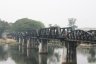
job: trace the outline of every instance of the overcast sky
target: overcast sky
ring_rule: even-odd
[[[5,20],[9,22],[14,22],[18,19],[23,18],[27,18],[25,17],[32,19],[42,21],[47,27],[49,23],[50,24],[54,24],[52,25],[56,24],[60,25],[62,27],[67,26],[68,22],[68,18],[75,18],[77,19],[76,24],[77,25],[80,27],[94,27],[95,29],[96,25],[96,0],[0,0],[0,18],[3,20]]]

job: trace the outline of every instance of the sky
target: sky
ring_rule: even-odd
[[[5,20],[9,22],[14,22],[19,19],[23,18],[27,18],[40,21],[44,23],[47,27],[50,24],[54,25],[56,24],[62,27],[64,27],[68,25],[68,18],[74,18],[78,19],[76,21],[76,25],[80,28],[87,27],[96,28],[96,0],[0,0],[0,18],[3,20]]]

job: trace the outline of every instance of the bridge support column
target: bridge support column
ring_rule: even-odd
[[[21,38],[19,38],[19,45],[21,45],[23,41],[23,39]]]
[[[27,38],[23,38],[22,46],[25,47],[27,47]]]
[[[31,48],[31,41],[29,37],[27,40],[27,48]]]
[[[77,57],[76,52],[77,42],[73,41],[69,41],[65,43],[65,45],[67,49],[66,59],[66,63],[61,63],[64,64],[77,64]]]
[[[19,50],[21,53],[22,45],[23,39],[21,38],[19,38]]]
[[[19,37],[16,37],[17,42],[19,42]]]
[[[34,38],[31,38],[30,41],[30,47],[33,48],[34,48]]]
[[[41,40],[40,44],[39,45],[39,52],[40,54],[44,54],[48,53],[47,40]]]
[[[33,37],[32,42],[32,48],[35,48],[35,39]]]

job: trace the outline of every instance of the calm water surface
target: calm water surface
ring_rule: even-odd
[[[7,45],[3,45],[5,46],[0,46],[0,64],[61,64],[62,60],[62,57],[64,60],[64,57],[61,56],[66,56],[66,52],[65,54],[66,50],[66,48],[53,48],[49,47],[48,51],[49,53],[48,54],[44,54],[43,56],[43,54],[39,54],[38,51],[38,49],[31,49],[21,50],[25,48],[13,47],[11,47]],[[78,49],[77,47],[77,64],[96,64],[96,47],[87,48],[83,48],[79,47]],[[65,55],[62,55],[63,54]]]

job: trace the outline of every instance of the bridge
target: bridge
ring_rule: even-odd
[[[72,30],[72,28],[70,27],[66,27],[62,28],[58,27],[47,27],[49,28],[44,28],[37,30],[38,29],[33,29],[21,32],[16,32],[10,33],[12,36],[12,38],[17,40],[22,47],[29,48],[34,47],[34,45],[40,46],[39,49],[39,53],[42,54],[48,53],[47,46],[48,42],[55,39],[60,41],[61,42],[62,42],[67,49],[66,61],[66,64],[77,64],[76,49],[76,47],[80,44],[84,43],[85,44],[96,44],[96,30],[85,31],[83,30]],[[65,63],[61,63],[64,64],[65,64]]]

